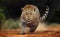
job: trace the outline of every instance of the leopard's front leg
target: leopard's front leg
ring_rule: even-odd
[[[30,28],[26,26],[27,24],[28,23],[24,20],[22,20],[19,25],[20,27],[20,34],[23,34],[30,33]]]

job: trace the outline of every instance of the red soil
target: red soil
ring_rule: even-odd
[[[60,37],[60,26],[58,27],[51,27],[49,28],[50,30],[42,32],[34,33],[22,35],[19,34],[20,30],[18,29],[5,30],[0,30],[0,37]],[[53,29],[58,29],[56,30]]]

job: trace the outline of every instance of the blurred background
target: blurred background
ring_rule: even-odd
[[[45,22],[49,24],[55,24],[55,25],[60,23],[60,0],[0,0],[0,29],[11,29],[16,28],[14,29],[19,28],[18,25],[20,16],[22,11],[21,12],[21,8],[22,8],[27,4],[31,4],[36,5],[39,9],[42,17],[45,12],[45,8],[47,4],[48,5],[50,9],[49,12],[48,16],[45,21]]]

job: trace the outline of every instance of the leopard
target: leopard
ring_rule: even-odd
[[[39,29],[41,25],[38,24],[42,22],[46,19],[46,18],[49,12],[49,8],[50,7],[46,6],[46,10],[43,16],[41,18],[41,15],[37,6],[33,5],[25,5],[22,9],[21,7],[22,13],[20,17],[20,18],[19,22],[20,20],[19,24],[20,30],[20,34],[33,33],[33,32],[38,30]]]
[[[40,19],[40,15],[38,7],[34,5],[25,5],[22,9],[21,7],[22,13],[20,17],[20,21],[19,25],[20,29],[20,34],[24,34],[34,32],[38,25]]]

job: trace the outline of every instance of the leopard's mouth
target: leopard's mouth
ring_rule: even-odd
[[[31,23],[31,21],[29,20],[27,20],[27,23]]]

